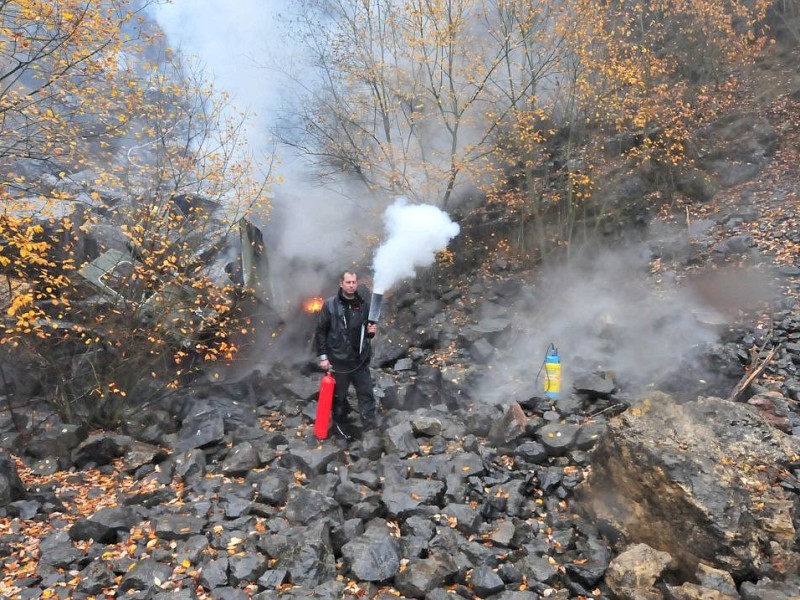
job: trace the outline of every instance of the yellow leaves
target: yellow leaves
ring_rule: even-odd
[[[21,258],[29,262],[40,264],[46,266],[50,264],[45,257],[42,256],[51,246],[46,242],[23,241],[17,248]]]
[[[692,122],[701,117],[708,107],[719,102],[720,94],[692,94],[695,88],[702,92],[702,85],[696,85],[686,76],[692,73],[693,65],[711,65],[712,70],[727,71],[729,66],[748,57],[759,45],[751,43],[754,31],[750,28],[760,9],[747,5],[739,0],[699,0],[695,2],[664,3],[660,8],[650,4],[620,5],[591,0],[576,2],[573,26],[561,29],[582,65],[574,83],[582,104],[593,108],[595,119],[615,125],[618,130],[645,133],[644,142],[631,153],[642,160],[655,156],[675,164],[683,158],[683,140]],[[651,140],[645,134],[656,127],[664,132],[659,138]],[[666,44],[664,40],[680,38],[680,43]]]
[[[33,306],[34,298],[32,292],[23,292],[25,293],[20,293],[15,296],[6,312],[10,316],[22,316],[22,311]]]
[[[156,180],[166,189],[177,180],[196,182],[194,190],[214,201],[235,198],[238,217],[265,195],[265,183],[253,181],[248,173],[255,172],[246,161],[234,161],[228,153],[235,147],[234,134],[215,129],[224,108],[202,85],[186,84],[182,64],[140,65],[142,69],[123,69],[120,53],[125,43],[119,29],[129,16],[102,10],[103,4],[74,0],[32,3],[25,1],[4,4],[0,45],[0,58],[21,50],[23,43],[31,46],[31,57],[51,43],[45,64],[32,66],[19,80],[44,84],[40,89],[8,89],[0,97],[0,108],[16,122],[27,123],[24,132],[12,126],[0,131],[0,153],[7,167],[0,195],[5,214],[0,216],[0,263],[9,284],[1,309],[8,316],[0,344],[39,351],[45,338],[77,346],[79,354],[101,344],[118,362],[92,374],[98,379],[79,392],[116,402],[128,395],[136,375],[129,365],[141,365],[142,379],[152,372],[157,359],[170,364],[165,386],[176,387],[189,371],[199,368],[197,357],[218,361],[233,359],[238,349],[226,336],[244,328],[234,320],[232,293],[203,277],[194,248],[182,240],[191,236],[210,241],[207,218],[194,210],[191,225],[174,217],[171,199],[152,189]],[[106,209],[120,223],[128,245],[139,252],[132,274],[120,269],[101,281],[118,295],[103,298],[114,310],[93,311],[87,299],[100,295],[75,271],[86,266],[75,263],[77,240],[93,231],[98,219],[93,213],[69,227],[52,217],[46,228],[36,222],[76,199],[74,173],[80,171],[97,173],[84,183],[93,208]],[[55,171],[42,190],[14,170],[14,157],[3,152],[22,147],[33,156],[58,155],[62,171]],[[157,161],[132,164],[141,157],[131,153],[129,166],[117,167],[112,155],[133,140],[128,125],[135,121],[142,146],[163,153]],[[170,133],[176,122],[190,122],[198,138],[209,139],[209,147],[187,147],[184,139]],[[104,206],[103,202],[116,194],[116,190],[143,190],[135,202]],[[97,125],[93,115],[102,115],[104,129],[87,131],[87,123]],[[32,190],[30,198],[15,198],[13,190]],[[203,100],[204,114],[197,114],[197,100]],[[149,309],[146,327],[142,323],[144,308]],[[48,81],[47,73],[59,72],[58,78]],[[166,285],[181,293],[165,293]]]
[[[114,461],[112,473],[105,474],[93,469],[89,469],[76,473],[60,472],[50,476],[35,476],[28,467],[17,461],[19,474],[26,486],[35,487],[56,482],[60,490],[67,492],[62,500],[66,509],[59,517],[69,522],[85,518],[105,507],[115,505],[118,493],[133,493],[153,491],[159,486],[151,482],[138,481],[123,474],[121,461]],[[36,542],[52,530],[51,524],[34,520],[19,519],[15,526],[15,538],[21,540],[10,545],[13,554],[7,557],[4,570],[6,575],[0,583],[0,596],[7,598],[18,597],[19,590],[11,591],[11,584],[15,581],[34,575],[37,569],[38,551],[30,552],[38,546]],[[41,591],[38,597],[43,598],[73,597],[74,588],[80,584],[82,578],[73,572],[63,577],[60,582]],[[142,538],[143,531],[139,528],[133,528],[129,542],[105,546],[101,558],[110,561],[135,555],[129,551],[129,546],[135,547],[134,541]],[[74,543],[77,549],[83,552],[88,551],[91,541]],[[1,533],[10,533],[4,523],[0,523]]]

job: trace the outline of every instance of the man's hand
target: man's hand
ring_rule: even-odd
[[[377,324],[375,323],[368,323],[367,326],[367,332],[370,336],[371,337],[375,335],[377,331]]]

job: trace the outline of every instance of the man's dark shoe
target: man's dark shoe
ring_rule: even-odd
[[[333,427],[333,431],[336,436],[348,441],[356,438],[355,432],[352,426],[347,423],[338,423],[334,422]]]

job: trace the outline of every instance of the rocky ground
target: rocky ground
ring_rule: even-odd
[[[741,116],[730,123],[771,133],[735,145],[762,154],[755,172],[748,167],[751,155],[732,153],[718,171],[729,178],[709,202],[672,206],[635,245],[635,259],[604,259],[622,278],[593,265],[568,277],[586,286],[554,285],[556,274],[526,272],[498,252],[467,281],[422,291],[408,285],[387,296],[373,367],[381,408],[380,432],[352,441],[314,438],[312,427],[320,375],[306,364],[276,365],[234,383],[197,386],[133,416],[122,433],[92,432],[59,422],[42,406],[23,416],[3,413],[0,470],[0,596],[8,598],[427,598],[489,598],[500,600],[551,598],[789,599],[800,596],[800,408],[800,232],[800,180],[796,173],[800,143],[800,84],[772,91],[761,84],[766,123]],[[565,383],[557,399],[542,394],[541,361],[551,340],[563,349]],[[669,290],[694,289],[691,304]],[[740,139],[733,125],[715,138]],[[792,77],[792,71],[776,70],[774,78]]]

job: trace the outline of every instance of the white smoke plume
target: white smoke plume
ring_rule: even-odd
[[[291,53],[297,49],[275,41],[281,39],[278,15],[289,8],[283,3],[254,0],[173,0],[167,3],[159,2],[149,6],[148,11],[163,30],[171,47],[181,50],[185,55],[200,58],[204,72],[218,89],[227,92],[238,109],[254,115],[249,132],[251,146],[261,149],[266,137],[265,132],[282,100],[282,86],[272,84],[270,73],[256,64],[256,58],[265,52],[265,47],[279,60],[286,62],[291,59]]]
[[[393,285],[404,278],[413,276],[417,267],[430,266],[434,262],[436,253],[444,249],[452,238],[460,232],[460,226],[453,222],[445,212],[432,205],[409,205],[406,197],[398,197],[394,203],[387,208],[384,214],[384,220],[388,237],[378,249],[373,260],[374,286],[375,293],[383,293]]]

